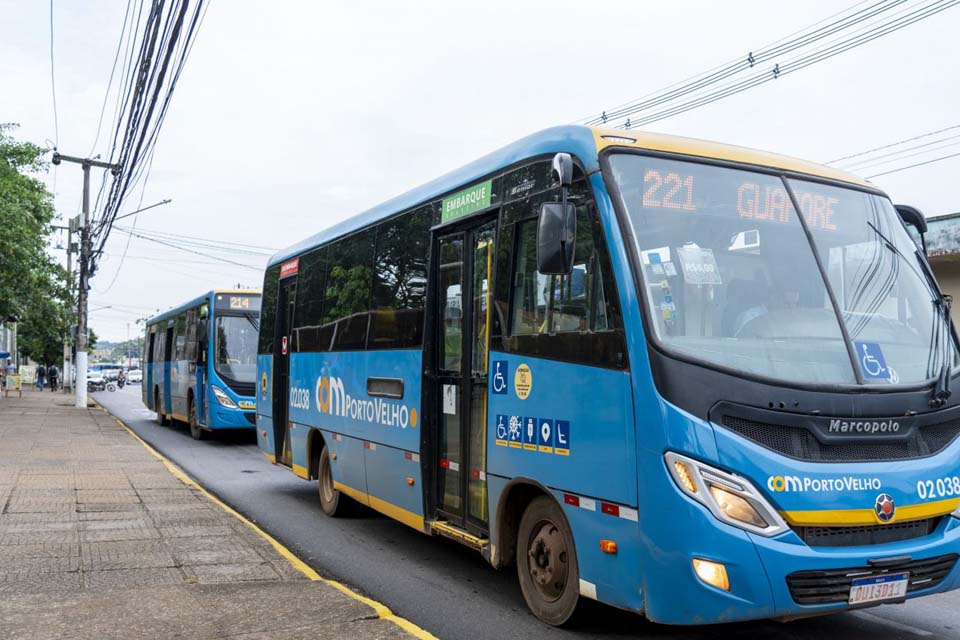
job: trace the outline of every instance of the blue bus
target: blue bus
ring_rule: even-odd
[[[201,440],[214,429],[254,429],[256,422],[256,364],[261,295],[257,290],[213,290],[147,321],[144,342],[142,396],[144,404],[156,414],[157,424],[162,426],[175,421],[188,425],[193,439]]]
[[[564,625],[583,599],[594,599],[672,625],[825,614],[947,591],[960,586],[960,404],[950,389],[960,361],[948,304],[906,222],[923,232],[923,216],[910,207],[896,207],[873,184],[836,169],[759,151],[665,135],[569,126],[532,135],[277,253],[266,268],[258,361],[257,442],[267,458],[304,479],[317,480],[320,507],[333,516],[359,502],[429,535],[449,537],[477,551],[496,568],[515,567],[527,607],[546,624]]]

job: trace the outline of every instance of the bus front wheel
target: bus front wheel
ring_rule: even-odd
[[[560,626],[568,622],[576,609],[579,599],[579,580],[577,560],[571,532],[562,511],[555,501],[546,496],[539,496],[528,505],[521,519],[518,535],[517,562],[518,577],[524,598],[530,610],[541,620],[549,625]]]
[[[348,508],[349,499],[334,487],[331,462],[328,448],[325,443],[320,455],[318,474],[319,478],[319,496],[322,509],[326,515],[334,517],[345,515]]]

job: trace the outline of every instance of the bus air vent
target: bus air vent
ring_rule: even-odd
[[[721,421],[724,427],[758,444],[790,457],[803,460],[831,462],[884,461],[914,459],[936,454],[948,446],[960,433],[960,420],[920,427],[911,439],[898,442],[844,442],[832,444],[821,443],[808,429],[802,427],[770,424],[724,414]]]
[[[913,539],[932,534],[940,523],[942,517],[936,517],[886,525],[856,526],[824,527],[818,526],[794,527],[794,531],[808,545],[814,547],[841,547],[874,545]]]
[[[851,568],[804,571],[792,573],[786,579],[792,598],[800,605],[817,605],[848,602],[852,579],[885,574],[909,572],[908,593],[938,586],[953,568],[958,558],[958,554],[950,554],[932,558],[910,561],[881,568],[864,566]]]

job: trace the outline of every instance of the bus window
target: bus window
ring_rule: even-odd
[[[450,372],[457,372],[461,370],[462,305],[463,241],[461,237],[445,238],[440,241],[439,255],[440,265],[440,279],[439,286],[441,315],[442,319],[440,347],[441,351],[439,362],[444,370]]]
[[[518,223],[519,238],[516,262],[516,284],[513,294],[513,335],[591,331],[608,329],[606,298],[600,268],[599,254],[594,239],[594,230],[587,206],[578,208],[577,240],[574,265],[570,274],[558,276],[546,276],[537,271],[537,220],[533,219]]]
[[[265,354],[272,354],[274,345],[274,337],[276,314],[277,292],[279,278],[280,264],[266,270],[264,283],[258,347],[258,353]]]
[[[330,270],[325,289],[323,324],[335,323],[333,345],[334,350],[365,350],[372,278],[374,230],[370,229],[331,245],[331,264],[335,265]]]
[[[430,228],[434,219],[433,206],[427,206],[379,225],[377,229],[376,246],[376,264],[373,287],[373,313],[368,349],[402,348],[419,347],[422,342],[424,304],[429,256]]]

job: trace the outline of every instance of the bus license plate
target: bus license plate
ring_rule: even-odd
[[[887,600],[901,599],[906,596],[909,580],[909,573],[898,573],[857,579],[853,580],[850,592],[848,603],[852,605]]]

